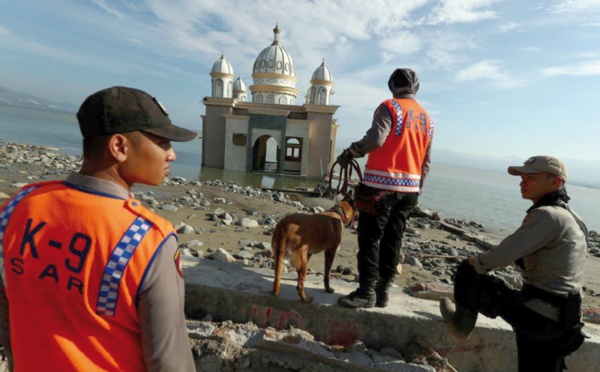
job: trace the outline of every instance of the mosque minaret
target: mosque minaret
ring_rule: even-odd
[[[231,98],[233,93],[233,84],[234,72],[232,66],[222,54],[219,60],[214,63],[210,73],[212,84],[212,97]]]
[[[238,101],[245,102],[248,100],[247,97],[247,92],[246,87],[240,76],[238,76],[233,85],[233,98],[237,99]]]
[[[308,102],[312,104],[323,105],[328,105],[330,100],[330,96],[334,93],[331,91],[333,84],[333,77],[329,69],[325,64],[324,59],[322,64],[315,70],[310,81],[311,85],[307,99]]]

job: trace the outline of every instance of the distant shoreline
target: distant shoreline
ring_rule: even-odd
[[[434,146],[432,151],[431,168],[434,169],[438,165],[496,174],[507,174],[507,168],[511,165],[521,164],[524,160],[517,157],[509,157],[503,158],[487,156],[479,156],[462,153],[458,153],[448,150],[436,150]],[[600,162],[584,160],[568,159],[562,159],[565,163],[569,171],[570,179],[566,186],[572,185],[596,190],[600,190]],[[356,159],[363,170],[366,163],[366,157]],[[336,148],[335,156],[341,153],[342,149]]]
[[[18,108],[26,109],[30,109],[47,112],[53,112],[67,114],[71,114],[76,115],[76,113],[72,111],[69,111],[62,109],[50,107],[31,106],[27,105],[19,105],[10,103],[0,102],[1,107],[2,106]]]

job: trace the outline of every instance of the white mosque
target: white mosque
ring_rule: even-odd
[[[306,102],[300,106],[295,103],[300,92],[296,87],[297,80],[295,67],[292,57],[280,44],[280,29],[276,26],[274,30],[274,42],[259,53],[254,63],[252,74],[253,84],[249,87],[252,98],[248,100],[248,91],[240,75],[236,80],[232,66],[223,55],[214,63],[210,73],[212,83],[211,96],[202,99],[207,111],[203,119],[202,158],[203,166],[250,172],[273,172],[281,174],[293,174],[309,178],[320,179],[328,170],[333,160],[336,136],[338,126],[333,116],[339,106],[330,105],[333,82],[332,74],[324,62],[312,74],[309,91],[305,97]],[[272,164],[267,164],[267,141],[272,138],[277,142],[276,161]]]

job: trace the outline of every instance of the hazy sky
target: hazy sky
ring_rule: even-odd
[[[272,43],[275,23],[281,28],[280,43],[294,58],[301,97],[296,101],[303,104],[311,76],[323,59],[333,74],[335,85],[331,104],[340,106],[335,116],[339,125],[337,147],[342,148],[361,138],[370,125],[375,106],[390,96],[386,81],[396,67],[411,67],[419,73],[421,85],[417,98],[430,113],[436,126],[433,147],[467,153],[498,156],[516,155],[525,158],[535,154],[550,154],[565,157],[600,161],[600,0],[410,0],[396,1],[212,0],[0,0],[0,86],[59,102],[81,103],[87,95],[114,84],[140,88],[158,97],[177,124],[201,130],[202,98],[210,94],[210,68],[223,52],[247,87],[252,85],[252,66],[258,54]]]

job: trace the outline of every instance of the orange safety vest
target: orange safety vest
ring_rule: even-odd
[[[421,167],[429,144],[433,136],[434,126],[427,112],[413,99],[403,99],[388,99],[381,104],[386,106],[392,115],[393,122],[391,130],[383,145],[369,154],[363,177],[366,185],[376,188],[408,193],[420,191],[420,183],[422,171]]]
[[[56,370],[61,371],[141,371],[146,369],[142,353],[140,325],[137,307],[143,280],[150,264],[166,240],[175,232],[171,223],[146,209],[135,199],[125,200],[80,189],[63,182],[53,181],[26,186],[5,204],[0,214],[0,267],[9,304],[10,333],[16,371]]]

